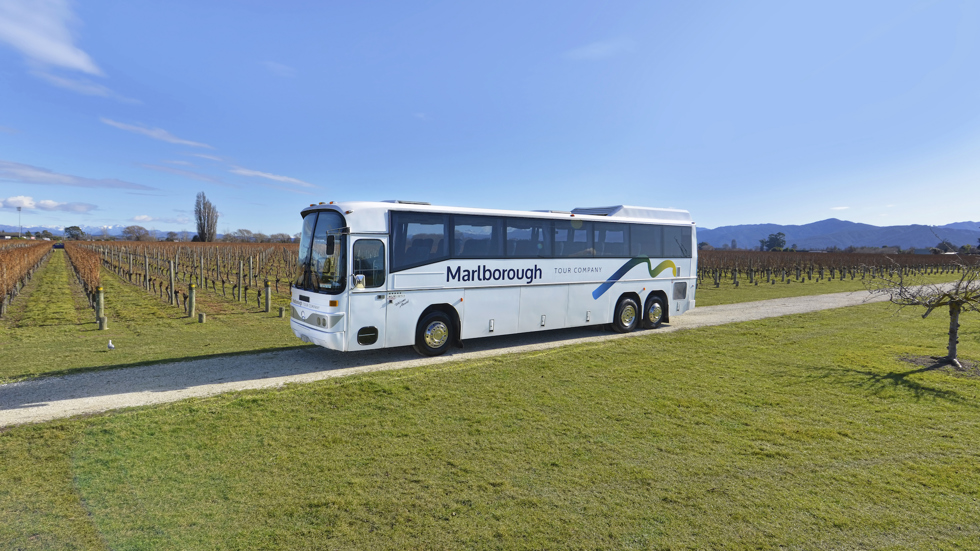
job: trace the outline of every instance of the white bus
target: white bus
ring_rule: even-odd
[[[350,351],[412,345],[422,355],[439,355],[464,339],[608,323],[617,331],[628,332],[640,327],[653,328],[695,306],[696,261],[696,229],[688,211],[624,206],[574,209],[570,212],[518,211],[447,207],[407,201],[319,203],[304,209],[298,273],[291,292],[291,328],[299,339],[338,351]]]

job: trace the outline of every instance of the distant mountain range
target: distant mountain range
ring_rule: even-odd
[[[795,244],[798,249],[812,249],[821,250],[835,246],[839,248],[897,246],[904,249],[934,247],[942,240],[946,240],[958,247],[967,244],[977,247],[980,239],[980,222],[960,222],[939,226],[911,225],[881,227],[831,218],[826,220],[800,225],[756,224],[718,227],[714,229],[697,228],[697,242],[706,242],[716,248],[731,244],[734,239],[738,248],[746,249],[759,248],[760,240],[767,239],[770,234],[784,232],[787,246]]]

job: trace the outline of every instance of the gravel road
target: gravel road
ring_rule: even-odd
[[[288,383],[302,383],[372,371],[390,370],[512,353],[547,349],[576,343],[593,342],[823,310],[886,300],[880,296],[871,297],[864,291],[770,300],[739,304],[696,308],[654,331],[640,331],[623,335],[589,327],[469,340],[464,342],[464,349],[454,348],[443,357],[421,358],[409,347],[353,353],[342,353],[315,347],[107,370],[0,385],[0,427],[44,421],[123,408],[164,403],[240,390],[276,387]]]

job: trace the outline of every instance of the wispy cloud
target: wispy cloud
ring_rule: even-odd
[[[846,210],[850,208],[851,207],[845,206],[839,206],[837,207],[831,207],[831,210]]]
[[[97,75],[104,74],[91,57],[75,45],[70,27],[78,22],[66,0],[6,0],[0,3],[0,40],[17,49],[31,61],[39,65],[50,66]]]
[[[227,183],[218,178],[192,171],[172,167],[140,163],[138,166],[155,171],[169,173],[196,180],[224,186],[229,187],[239,187]]]
[[[96,205],[78,202],[59,202],[51,200],[45,200],[35,201],[31,196],[16,196],[4,199],[0,197],[0,207],[5,208],[13,208],[20,207],[24,209],[33,210],[58,211],[82,214],[87,213],[98,208]]]
[[[219,162],[223,162],[224,160],[223,158],[212,155],[197,153],[185,153],[188,155],[197,157],[213,161]]]
[[[293,77],[296,73],[295,69],[286,65],[270,61],[264,61],[260,63],[267,68],[271,72],[282,77]]]
[[[106,124],[120,129],[139,134],[155,139],[175,144],[212,149],[214,148],[207,144],[182,139],[175,136],[164,129],[125,124],[104,117],[99,119]]]
[[[288,183],[310,188],[317,187],[314,185],[309,183],[295,178],[263,172],[257,171],[235,166],[228,171],[231,173],[244,176],[257,177],[284,183]]]
[[[137,215],[129,220],[135,222],[148,223],[153,222],[162,223],[183,224],[187,224],[191,222],[191,218],[186,217],[169,218],[155,217],[147,215]]]
[[[603,59],[626,53],[632,52],[635,47],[634,41],[627,39],[617,39],[613,40],[599,41],[569,50],[564,53],[564,57],[574,60],[596,60]]]
[[[311,196],[314,194],[311,192],[287,187],[273,184],[269,183],[259,183],[258,185],[268,188],[287,192],[302,195]]]
[[[0,127],[0,133],[15,134],[16,134],[20,132],[16,129],[11,127],[1,126]]]
[[[91,57],[77,45],[71,29],[80,23],[72,10],[68,0],[1,0],[0,5],[0,43],[4,43],[23,54],[31,74],[53,85],[82,94],[108,98],[128,103],[139,103],[138,101],[118,94],[106,87],[86,79],[69,78],[56,75],[52,71],[75,72],[98,77],[105,77],[104,73]]]
[[[123,96],[102,85],[85,78],[76,79],[57,76],[43,71],[34,70],[30,73],[48,82],[53,85],[85,95],[104,97],[131,104],[141,104],[141,101]]]
[[[178,160],[166,160],[162,162],[164,162],[170,164],[178,165],[183,166],[195,166],[194,164],[188,161]]]
[[[74,187],[155,190],[153,187],[115,179],[95,179],[59,173],[46,169],[20,163],[0,160],[0,181],[4,181],[29,184],[52,185],[61,185]]]

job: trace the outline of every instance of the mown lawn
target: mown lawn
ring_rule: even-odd
[[[198,310],[208,314],[207,323],[201,324],[185,315],[182,307],[172,306],[154,294],[125,282],[110,271],[102,270],[101,278],[105,293],[105,307],[109,325],[107,330],[99,332],[93,308],[89,307],[82,288],[66,269],[67,258],[62,250],[55,250],[49,262],[39,271],[12,305],[10,314],[0,322],[0,383],[45,375],[55,375],[80,370],[199,358],[219,354],[249,352],[304,345],[290,332],[288,318],[278,319],[278,307],[288,302],[276,296],[272,313],[266,313],[256,305],[254,292],[250,296],[250,304],[235,302],[210,292],[198,293]],[[110,354],[107,349],[110,338],[117,348]]]
[[[0,434],[0,548],[51,549],[776,549],[973,549],[980,539],[980,381],[976,373],[923,368],[903,361],[902,356],[941,355],[946,321],[940,314],[922,321],[914,310],[898,314],[887,304],[872,305],[628,339],[414,369],[370,374],[269,391],[246,392],[67,421],[12,428]],[[963,358],[980,361],[980,315],[964,315],[960,346]]]

